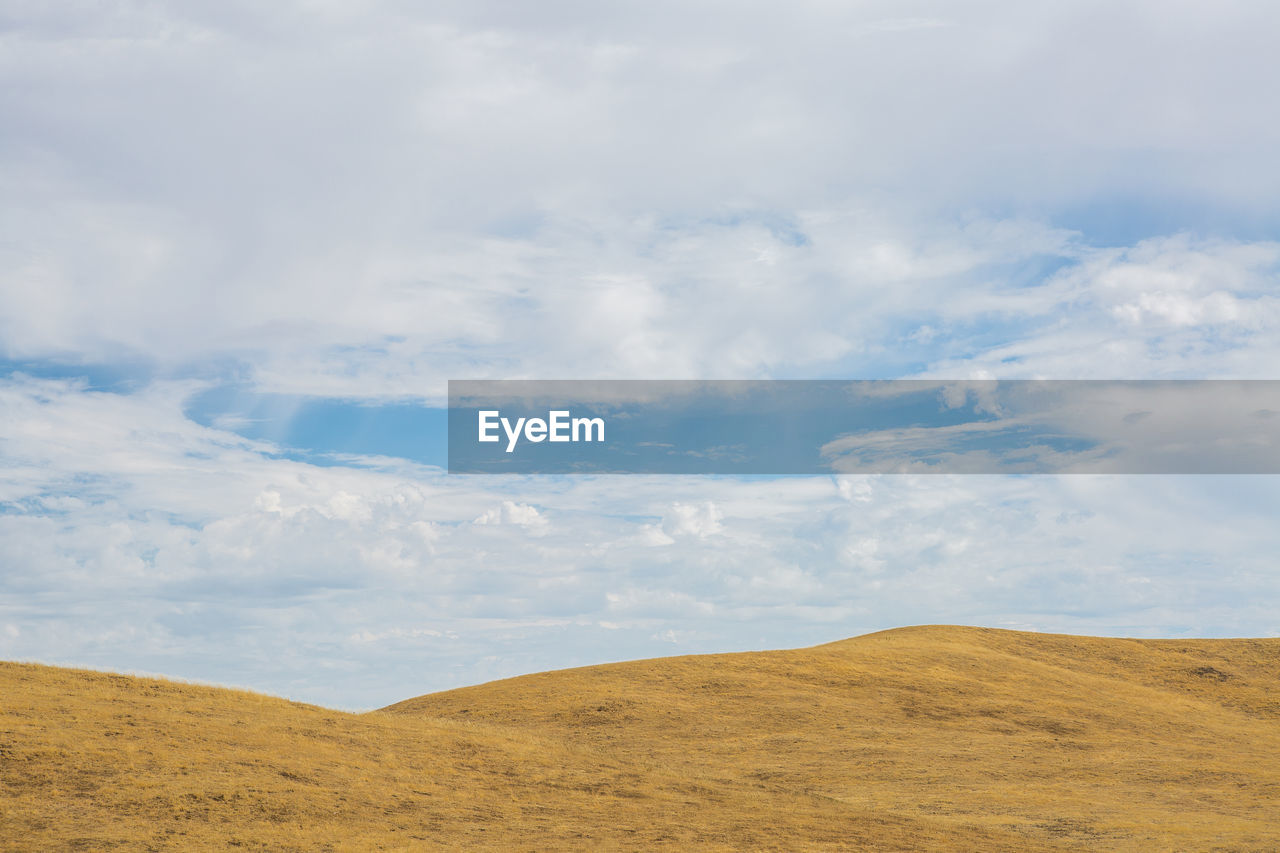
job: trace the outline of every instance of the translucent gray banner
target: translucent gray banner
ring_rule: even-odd
[[[616,381],[449,381],[448,456],[450,473],[584,474],[592,473],[768,475],[853,473],[1024,474],[1280,474],[1280,381],[1172,380],[1165,381],[909,380],[854,381],[832,380],[725,381],[620,380]]]

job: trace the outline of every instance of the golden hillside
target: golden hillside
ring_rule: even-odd
[[[205,849],[335,850],[492,849],[710,849],[1035,850],[1057,849],[1274,850],[1280,847],[1280,640],[1160,641],[1115,640],[953,627],[899,629],[803,650],[659,659],[540,674],[416,698],[367,715],[347,714],[243,692],[33,665],[0,664],[0,850]]]

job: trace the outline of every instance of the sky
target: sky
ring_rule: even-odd
[[[0,658],[166,674],[354,710],[522,672],[660,655],[801,646],[907,624],[946,623],[1126,636],[1280,635],[1280,484],[1274,476],[464,476],[445,473],[445,398],[448,379],[1275,379],[1280,353],[1280,113],[1273,109],[1280,11],[1267,2],[545,2],[0,2]]]

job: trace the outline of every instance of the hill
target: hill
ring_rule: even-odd
[[[372,714],[348,714],[244,692],[25,664],[0,664],[0,850],[203,849],[337,850],[488,849],[722,849],[1021,850],[1081,849],[1275,850],[1280,838],[1280,640],[1118,640],[951,627],[898,629],[802,650],[666,658],[539,674],[411,699]]]

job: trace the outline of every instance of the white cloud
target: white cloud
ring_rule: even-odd
[[[500,505],[487,511],[475,519],[475,523],[480,525],[497,524],[515,525],[540,532],[544,532],[548,524],[546,518],[540,513],[536,507],[526,504],[509,501],[503,501]]]
[[[1007,304],[1000,307],[1000,296],[986,303],[993,312],[1026,319],[1027,323],[991,347],[935,361],[927,374],[942,377],[966,376],[1049,378],[1275,378],[1273,367],[1279,354],[1280,300],[1274,295],[1280,276],[1280,244],[1201,239],[1183,235],[1146,240],[1128,248],[1080,250],[1077,262],[1064,267],[1040,286],[1008,294]]]
[[[721,532],[722,528],[720,523],[722,514],[713,502],[707,501],[698,505],[694,505],[677,502],[672,504],[663,517],[662,531],[670,537],[691,536],[703,539]]]
[[[1273,5],[942,3],[749,5],[436,3],[428,9],[372,0],[358,4],[10,4],[1,26],[0,357],[72,364],[138,362],[162,377],[235,373],[261,390],[346,397],[442,397],[446,377],[713,377],[810,376],[1268,377],[1280,358],[1276,243],[1261,238],[1280,188]],[[783,479],[758,482],[684,478],[458,478],[385,458],[323,468],[279,457],[273,446],[188,422],[181,407],[198,382],[154,380],[125,395],[21,376],[0,380],[0,655],[163,671],[358,707],[526,670],[661,653],[815,642],[907,622],[962,621],[1113,633],[1274,633],[1275,486],[1270,480],[906,478]],[[1107,235],[1107,218],[1137,221],[1143,239]]]
[[[688,651],[805,644],[902,624],[945,621],[1140,635],[1274,633],[1274,508],[1280,501],[1273,478],[1157,478],[841,477],[750,481],[658,476],[563,478],[453,477],[422,467],[316,467],[273,456],[270,448],[182,421],[175,388],[161,386],[129,396],[88,392],[75,382],[10,380],[3,383],[3,444],[10,471],[0,515],[0,625],[0,656],[144,670],[249,686],[349,707],[367,707],[423,691],[546,668],[661,654],[673,637]]]
[[[1237,373],[1273,354],[1262,333],[1275,328],[1275,306],[1241,296],[1276,261],[1268,242],[1085,252],[1088,240],[1044,225],[1064,210],[1142,199],[1161,210],[1222,211],[1254,224],[1280,190],[1272,151],[1280,129],[1266,86],[1280,63],[1267,37],[1277,13],[1263,2],[1201,9],[1148,2],[1039,7],[1010,3],[831,6],[822,2],[724,12],[717,4],[545,6],[533,17],[506,4],[438,4],[427,10],[374,2],[338,11],[309,4],[228,10],[222,3],[10,10],[1,100],[11,144],[0,158],[0,222],[11,239],[0,252],[0,344],[9,357],[240,364],[261,389],[325,395],[439,397],[446,376],[746,377],[813,373],[890,375],[918,368],[1089,376],[1118,364],[1134,375],[1196,370],[1199,345],[1209,370]],[[1068,262],[1068,272],[1041,282],[1037,262]],[[1211,345],[1205,328],[1254,332]],[[1159,338],[1164,327],[1191,333],[1173,344]]]

